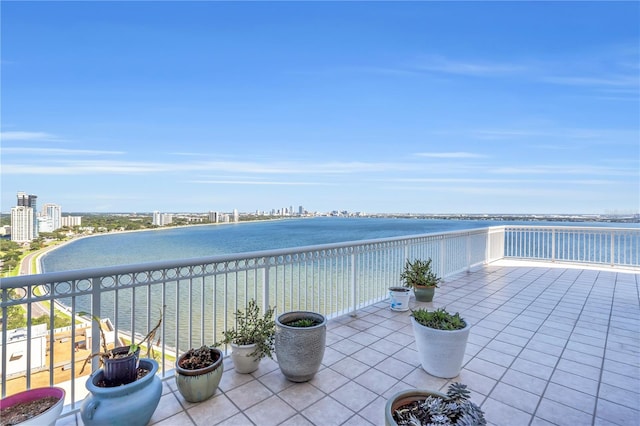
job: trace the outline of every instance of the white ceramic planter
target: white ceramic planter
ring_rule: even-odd
[[[390,287],[389,292],[390,308],[395,311],[405,311],[409,310],[410,289],[405,287]]]
[[[435,329],[423,326],[416,321],[414,317],[411,317],[414,334],[421,364],[424,370],[431,375],[442,378],[452,378],[459,375],[462,365],[469,333],[471,326],[467,321],[465,328],[458,330],[451,331]]]
[[[246,374],[256,371],[259,367],[260,359],[254,356],[247,356],[256,350],[256,344],[244,345],[238,345],[231,343],[232,351],[231,356],[234,366],[235,371],[239,373]]]

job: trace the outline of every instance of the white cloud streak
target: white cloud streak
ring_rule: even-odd
[[[61,139],[56,136],[49,133],[43,132],[14,131],[5,131],[0,133],[0,140],[5,141],[60,141]]]

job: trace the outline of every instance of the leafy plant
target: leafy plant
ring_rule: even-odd
[[[142,345],[146,342],[147,344],[147,349],[146,356],[154,357],[153,340],[162,323],[165,307],[163,306],[160,313],[160,317],[157,324],[149,332],[139,343],[133,343],[128,347],[128,351],[124,354],[114,350],[117,348],[112,349],[108,349],[106,338],[101,325],[101,319],[95,315],[91,315],[92,320],[96,323],[100,332],[102,351],[90,354],[85,360],[80,373],[81,375],[89,361],[98,356],[100,357],[100,362],[103,363],[103,359],[108,359],[119,358],[132,355],[137,353]],[[80,312],[79,315],[89,315],[84,312]]]
[[[431,328],[442,330],[458,330],[463,329],[466,325],[465,320],[460,317],[459,313],[452,314],[448,312],[443,308],[440,308],[434,311],[429,311],[425,308],[421,308],[416,310],[412,310],[412,315],[419,324]]]
[[[261,359],[267,356],[272,358],[274,349],[275,331],[274,308],[269,307],[263,315],[260,315],[260,308],[255,300],[251,299],[248,303],[246,311],[238,310],[235,314],[237,326],[230,330],[223,331],[224,338],[220,341],[216,342],[214,346],[219,346],[229,344],[243,345],[256,344],[256,350],[246,356]]]
[[[483,426],[487,424],[482,409],[477,405],[469,400],[470,393],[467,389],[466,385],[457,382],[451,384],[448,389],[446,399],[432,395],[423,400],[416,401],[400,407],[393,414],[394,419],[399,426],[417,426],[421,425],[444,426]]]
[[[432,270],[432,259],[430,258],[427,260],[416,259],[412,262],[409,260],[406,261],[403,272],[401,273],[400,278],[405,283],[405,287],[425,286],[430,287],[438,287],[438,285],[441,280]]]
[[[286,324],[287,326],[303,328],[306,327],[311,327],[318,324],[313,319],[307,318],[302,318],[290,322]]]

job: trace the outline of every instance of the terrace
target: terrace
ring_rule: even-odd
[[[260,424],[310,425],[383,425],[383,408],[389,396],[407,388],[444,389],[451,380],[468,384],[474,401],[482,406],[491,425],[637,425],[640,421],[640,310],[639,229],[558,229],[500,227],[489,229],[297,249],[293,251],[242,255],[244,260],[219,258],[168,265],[135,265],[141,270],[99,271],[41,275],[38,280],[25,276],[3,282],[3,315],[10,304],[7,289],[45,282],[79,304],[84,292],[93,292],[93,305],[108,292],[143,289],[149,302],[130,310],[131,322],[121,329],[136,330],[135,318],[151,312],[151,286],[161,286],[166,297],[169,283],[188,282],[188,298],[178,292],[176,300],[186,299],[187,309],[178,302],[171,320],[190,324],[188,340],[167,329],[162,342],[162,357],[212,339],[229,324],[224,313],[251,296],[290,309],[309,309],[323,312],[329,317],[327,346],[321,370],[311,382],[296,384],[286,381],[273,360],[263,360],[259,370],[249,375],[235,373],[231,359],[225,359],[225,372],[215,397],[194,405],[183,400],[173,383],[170,362],[165,362],[163,396],[150,424],[165,425]],[[446,282],[438,289],[433,304],[412,304],[457,311],[473,324],[462,372],[453,380],[438,379],[425,373],[419,365],[408,313],[391,311],[385,299],[388,283],[395,283],[404,258],[432,256]],[[69,404],[56,425],[82,425],[78,412],[84,378],[70,387]],[[18,301],[29,306],[47,297],[31,295]],[[127,318],[116,306],[114,325]],[[192,297],[199,287],[212,298]],[[88,280],[98,280],[102,284],[84,287]],[[216,314],[207,318],[204,311],[214,309]],[[3,325],[3,347],[6,347],[6,331]],[[3,395],[8,379],[3,373]],[[62,283],[68,284],[69,290],[62,292]],[[327,289],[313,292],[323,283]],[[7,361],[3,353],[3,372]],[[205,323],[214,323],[210,331]]]

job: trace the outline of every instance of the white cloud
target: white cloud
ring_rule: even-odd
[[[18,154],[41,155],[55,155],[53,156],[62,155],[66,156],[69,155],[118,155],[125,154],[125,152],[121,151],[86,150],[53,148],[38,148],[16,147],[2,148],[2,154]]]
[[[435,153],[437,152],[430,153],[415,153],[414,156],[433,158],[485,158],[488,156],[481,154],[466,152],[443,152]]]
[[[0,132],[0,140],[5,141],[60,141],[61,139],[49,133],[43,132],[12,131],[6,131],[4,132]]]

